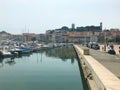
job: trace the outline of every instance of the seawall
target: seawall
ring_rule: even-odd
[[[106,68],[95,59],[90,55],[89,50],[88,48],[81,47],[78,45],[74,45],[74,47],[77,53],[78,57],[80,61],[81,66],[84,73],[84,76],[86,79],[90,89],[93,90],[120,90],[120,80],[112,73]]]

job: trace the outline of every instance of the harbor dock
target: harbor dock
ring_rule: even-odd
[[[78,56],[81,65],[84,73],[84,75],[88,83],[90,89],[93,90],[120,90],[120,69],[119,71],[120,67],[120,56],[116,55],[111,55],[105,52],[102,52],[98,50],[94,50],[83,46],[78,45],[74,45],[74,47]]]

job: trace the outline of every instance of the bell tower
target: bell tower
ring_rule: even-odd
[[[102,22],[100,22],[100,29],[102,32],[102,26],[103,28],[102,23]]]

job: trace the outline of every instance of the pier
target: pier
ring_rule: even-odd
[[[120,66],[120,56],[115,55],[111,55],[105,52],[100,52],[102,51],[90,49],[86,47],[78,45],[74,45],[74,47],[78,56],[81,65],[83,70],[85,79],[86,79],[90,89],[93,90],[120,90],[120,70],[119,72]]]

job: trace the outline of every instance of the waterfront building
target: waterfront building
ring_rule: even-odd
[[[24,41],[26,39],[22,36],[24,35],[18,34],[14,34],[10,36],[12,37],[10,39],[14,41]]]
[[[46,42],[52,42],[52,36],[53,30],[47,30],[46,33]]]
[[[36,34],[34,33],[23,33],[24,41],[31,41],[34,36],[36,39]]]
[[[63,43],[68,42],[68,34],[69,32],[65,29],[69,29],[66,27],[62,27],[61,29],[49,30],[46,31],[46,38],[47,42],[58,43]]]
[[[46,34],[39,34],[37,35],[36,36],[36,40],[38,40],[40,42],[46,42]]]
[[[90,39],[89,32],[69,32],[69,42],[76,43],[82,43],[89,42]]]
[[[65,33],[63,33],[62,36],[62,43],[68,43],[69,37],[69,33],[67,32]]]
[[[4,31],[1,31],[0,34],[1,41],[4,40],[6,40],[10,38],[11,34],[8,33]]]
[[[112,29],[108,30],[104,30],[101,32],[100,33],[99,38],[101,42],[112,43],[120,43],[120,30],[118,29]]]
[[[62,32],[61,31],[57,31],[57,30],[53,32],[52,35],[52,42],[55,43],[61,43],[62,41]]]
[[[69,42],[76,43],[83,43],[81,44],[85,43],[84,44],[91,42],[98,42],[98,37],[100,33],[101,32],[88,32],[84,31],[86,32],[69,32]]]

